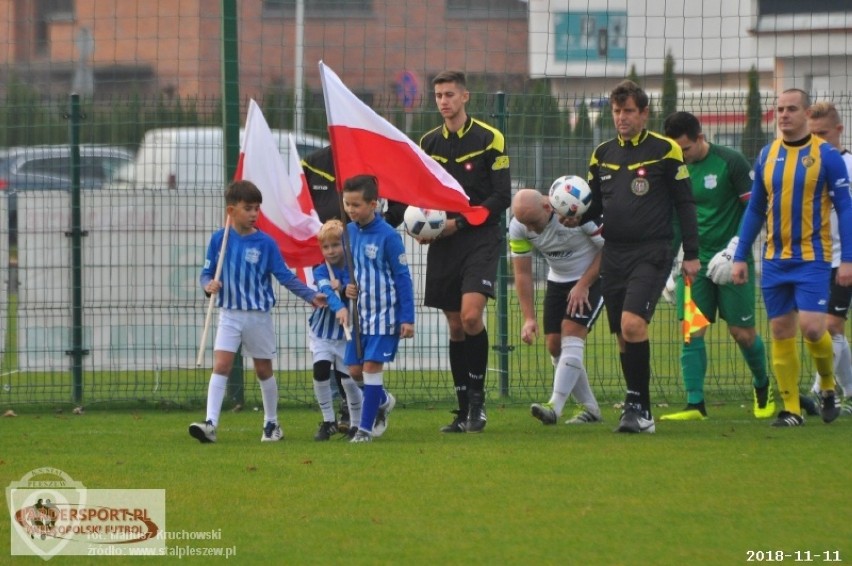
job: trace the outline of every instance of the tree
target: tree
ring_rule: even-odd
[[[742,152],[750,161],[754,161],[760,150],[767,141],[767,136],[762,127],[762,106],[761,95],[759,89],[759,80],[758,73],[755,66],[752,66],[748,75],[748,83],[749,87],[747,96],[746,119],[742,140]]]
[[[630,71],[627,78],[628,79],[641,86],[641,85],[635,64],[634,63],[631,67]]]
[[[573,136],[576,141],[583,143],[591,143],[593,139],[593,135],[592,126],[587,105],[584,99],[582,100],[577,108],[577,115],[576,122],[574,127]]]
[[[678,100],[677,101],[678,94],[676,77],[674,72],[675,60],[670,50],[665,58],[662,91],[662,99],[661,104],[663,117],[668,116],[677,110]]]

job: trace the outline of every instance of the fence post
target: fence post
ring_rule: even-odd
[[[80,139],[80,122],[83,117],[80,110],[80,95],[73,92],[70,96],[68,119],[69,119],[69,140],[71,160],[71,227],[64,235],[71,238],[71,299],[72,323],[71,348],[64,353],[71,356],[72,392],[74,404],[81,404],[83,397],[83,356],[89,354],[88,350],[83,349],[83,310],[82,277],[82,237],[88,234],[81,229]]]
[[[225,175],[223,179],[232,179],[236,170],[240,147],[239,135],[240,127],[240,105],[237,16],[237,0],[222,0],[222,47],[223,143]],[[241,348],[236,353],[233,367],[228,380],[229,395],[239,405],[244,405],[244,369]]]
[[[508,288],[507,281],[508,273],[506,251],[505,245],[501,252],[498,264],[497,288],[497,311],[496,315],[498,328],[496,344],[492,348],[498,351],[500,384],[500,397],[509,397],[509,353],[513,348],[508,341]],[[494,115],[497,121],[497,129],[506,135],[507,122],[506,105],[506,96],[505,92],[497,91],[496,96],[497,109]],[[504,213],[500,221],[501,232],[505,235],[507,228],[506,212]]]

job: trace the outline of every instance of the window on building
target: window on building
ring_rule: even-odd
[[[74,17],[74,0],[38,0],[37,5],[37,17],[48,22],[59,21],[73,21]]]
[[[42,53],[47,51],[49,46],[49,25],[55,22],[74,22],[74,0],[37,0],[36,5],[35,34],[37,49]]]
[[[524,0],[446,0],[446,6],[447,16],[453,18],[468,18],[472,19],[493,18],[526,18],[528,11],[528,2]]]
[[[373,0],[304,0],[305,16],[343,17],[372,14],[372,8]],[[296,0],[263,0],[263,14],[267,16],[295,17]]]
[[[758,5],[758,13],[762,16],[771,15],[794,14],[804,14],[838,12],[845,12],[850,10],[849,4],[848,0],[809,0],[807,3],[800,0],[759,0]]]

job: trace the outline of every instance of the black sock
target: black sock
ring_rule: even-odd
[[[485,380],[488,358],[488,337],[487,330],[483,329],[479,334],[473,335],[465,334],[464,349],[464,354],[467,365],[469,378],[468,387],[473,391],[480,392],[484,391]]]
[[[632,399],[639,404],[649,418],[651,414],[650,391],[650,341],[646,341],[633,343],[625,342],[625,352],[621,355],[622,366],[628,391],[627,399]]]
[[[626,388],[625,404],[634,404],[639,405],[640,403],[639,393],[631,388],[628,378],[630,373],[628,369],[627,358],[628,360],[626,353],[622,352],[620,355],[620,363],[625,382]]]
[[[469,381],[466,357],[465,356],[465,343],[461,341],[449,341],[449,355],[451,372],[453,379],[458,402],[459,409],[461,415],[467,415],[468,411],[468,381]]]

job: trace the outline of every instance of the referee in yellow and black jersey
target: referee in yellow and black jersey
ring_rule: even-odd
[[[688,170],[683,161],[681,148],[672,140],[644,129],[650,112],[648,95],[634,82],[626,80],[616,86],[609,95],[617,137],[603,143],[594,150],[589,165],[589,184],[592,190],[593,202],[585,217],[595,217],[602,213],[604,243],[601,268],[602,291],[611,332],[615,333],[619,343],[621,365],[627,388],[624,409],[616,432],[655,433],[650,398],[650,348],[648,326],[671,269],[673,258],[672,212],[676,212],[680,221],[684,249],[683,274],[687,277],[694,277],[699,269],[697,216]]]
[[[442,310],[447,318],[449,333],[449,359],[459,406],[455,419],[440,430],[446,433],[477,433],[484,429],[486,422],[484,389],[489,347],[487,330],[483,322],[483,315],[487,299],[494,297],[499,256],[504,250],[504,235],[499,224],[511,202],[511,187],[509,163],[504,137],[500,131],[481,121],[468,116],[465,107],[470,95],[466,87],[466,77],[462,71],[446,71],[437,75],[432,81],[436,103],[444,121],[442,125],[426,133],[420,140],[420,147],[443,166],[461,185],[470,199],[470,204],[484,206],[490,211],[487,220],[479,226],[470,226],[461,215],[453,215],[439,238],[430,243],[428,254],[424,305]]]

